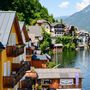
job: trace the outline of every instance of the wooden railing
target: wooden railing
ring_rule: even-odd
[[[6,48],[6,52],[8,57],[15,57],[19,56],[19,55],[24,53],[24,45],[17,45],[13,46],[7,46]]]
[[[22,64],[20,63],[12,63],[11,69],[12,73],[14,71],[18,72],[17,71],[21,68]]]
[[[24,75],[27,70],[30,70],[30,64],[26,61],[23,63],[22,64],[19,70],[17,70],[19,71],[15,73],[17,74],[12,74],[9,76],[3,76],[3,87],[6,88],[13,88],[20,80]]]
[[[78,88],[82,88],[81,85],[78,85],[78,86],[75,84],[72,85],[60,86],[60,89],[69,89]]]

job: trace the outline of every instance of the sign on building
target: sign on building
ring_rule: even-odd
[[[73,79],[60,79],[60,85],[73,85],[74,83]]]

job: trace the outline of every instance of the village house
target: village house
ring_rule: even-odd
[[[67,27],[63,24],[61,23],[52,23],[51,25],[52,29],[51,29],[53,33],[52,34],[53,37],[59,36],[63,36],[65,32],[65,27]]]
[[[24,53],[23,57],[24,55],[24,60],[27,60],[28,62],[28,59],[31,60],[31,57],[33,52],[32,45],[31,46],[32,42],[31,39],[28,34],[28,31],[26,29],[25,22],[23,22],[19,21],[20,28],[23,40],[23,41],[25,45],[24,49]]]
[[[36,68],[47,68],[47,62],[49,62],[50,56],[49,58],[46,54],[40,55],[36,54],[35,56],[35,53],[32,57],[32,60],[30,62],[31,66],[32,66]]]
[[[26,62],[24,56],[23,58],[25,44],[24,44],[20,30],[18,19],[16,15],[16,12],[14,11],[0,11],[0,90],[18,90],[19,84],[19,82],[23,77],[26,71],[30,69],[30,66],[28,62]]]
[[[32,41],[33,45],[37,47],[38,49],[39,45],[38,43],[39,41],[42,37],[42,28],[39,26],[29,26],[28,29],[28,34]]]
[[[64,68],[60,69],[35,69],[36,73],[37,71],[38,77],[38,82],[36,82],[40,85],[41,84],[42,85],[42,89],[58,90],[75,90],[73,89],[78,90],[82,90],[82,74],[80,70],[81,69],[67,68]]]
[[[54,52],[58,52],[59,53],[63,51],[63,44],[54,44],[53,51]]]
[[[40,26],[45,29],[46,32],[50,34],[51,32],[51,25],[48,21],[44,20],[37,20],[37,21],[36,25]]]

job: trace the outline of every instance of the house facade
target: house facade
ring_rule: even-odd
[[[49,60],[45,54],[41,55],[36,54],[38,55],[34,55],[33,54],[32,59],[30,62],[31,66],[35,67],[36,68],[47,68],[47,64],[49,61]]]
[[[72,89],[72,90],[76,89],[74,90],[82,90],[82,74],[80,70],[81,69],[67,68],[64,68],[60,69],[35,69],[36,73],[37,71],[38,77],[38,83],[41,84],[42,84],[42,89],[58,90],[68,90],[66,89],[70,90]]]
[[[31,44],[32,42],[28,34],[28,31],[26,29],[25,22],[23,22],[19,21],[20,28],[22,37],[25,45],[24,49],[24,53],[23,56],[25,61],[29,58],[30,60],[32,53]]]
[[[65,31],[65,25],[61,23],[53,23],[52,25],[51,23],[52,29],[52,33],[53,31],[52,36],[54,37],[59,36],[63,36],[65,32],[64,29]]]
[[[14,11],[0,11],[0,44],[1,42],[0,49],[0,90],[17,90],[19,85],[19,82],[23,77],[26,71],[30,69],[30,67],[28,63],[29,62],[24,61],[23,52],[24,54],[24,45],[25,47],[20,30],[18,19],[16,15],[16,12]]]

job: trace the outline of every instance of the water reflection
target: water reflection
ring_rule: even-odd
[[[85,50],[73,51],[62,51],[64,52],[60,53],[59,52],[54,54],[53,62],[54,61],[58,64],[62,64],[58,67],[60,68],[62,67],[66,68],[70,68],[75,67],[76,68],[80,68],[82,72],[84,77],[83,82],[83,90],[90,90],[90,50],[88,49],[89,50]]]

